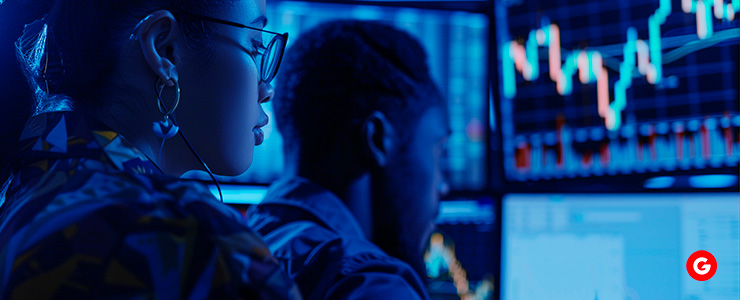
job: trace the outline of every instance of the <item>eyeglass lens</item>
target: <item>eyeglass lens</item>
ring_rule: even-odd
[[[262,58],[261,75],[262,80],[269,83],[275,75],[281,58],[282,53],[282,49],[284,46],[284,41],[278,35],[263,33],[263,41],[267,41],[270,43],[266,45],[266,49],[264,53]]]

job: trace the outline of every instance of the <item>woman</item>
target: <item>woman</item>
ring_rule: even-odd
[[[39,20],[26,26],[16,44],[18,59],[34,94],[35,111],[20,135],[17,152],[11,159],[12,174],[0,193],[0,299],[100,298],[189,299],[257,299],[296,299],[299,292],[281,270],[257,235],[247,228],[239,215],[216,200],[205,186],[176,179],[189,170],[203,170],[231,176],[245,171],[251,163],[253,147],[262,142],[261,128],[268,120],[260,104],[270,100],[274,92],[269,82],[277,71],[287,36],[263,31],[265,0],[49,0],[31,4]],[[3,97],[22,95],[21,89],[3,93]],[[0,10],[23,5],[3,3]]]

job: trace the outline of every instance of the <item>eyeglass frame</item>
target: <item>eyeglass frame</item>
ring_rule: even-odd
[[[170,10],[173,13],[201,19],[205,21],[217,23],[230,26],[255,30],[276,35],[265,47],[263,40],[263,46],[265,49],[265,53],[276,39],[281,39],[283,45],[279,55],[280,58],[277,62],[274,72],[265,80],[262,76],[262,69],[265,65],[266,54],[262,54],[262,59],[260,63],[260,83],[270,83],[276,75],[278,71],[282,61],[288,38],[288,33],[286,32],[282,34],[275,32],[253,27],[230,21],[207,16],[201,15],[179,10]],[[250,53],[247,54],[256,62],[256,58]],[[135,33],[141,23],[139,23],[134,30]],[[134,34],[132,34],[132,38],[134,38]]]

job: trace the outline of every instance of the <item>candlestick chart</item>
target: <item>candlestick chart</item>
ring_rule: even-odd
[[[532,180],[553,178],[727,167],[737,166],[740,150],[740,132],[738,58],[740,39],[740,0],[583,1],[579,0],[519,1],[496,1],[496,24],[499,94],[497,100],[500,108],[506,175],[511,180]]]

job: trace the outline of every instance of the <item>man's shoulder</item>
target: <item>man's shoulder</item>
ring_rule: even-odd
[[[302,269],[295,274],[294,279],[301,288],[309,290],[304,292],[304,298],[311,299],[378,299],[382,296],[387,299],[425,299],[426,292],[422,281],[411,267],[406,263],[387,254],[378,247],[367,240],[337,235],[333,238],[324,240],[311,250],[309,255],[304,258],[286,263],[295,268],[298,263]]]
[[[275,257],[284,259],[301,260],[311,257],[315,259],[319,254],[331,252],[332,259],[350,258],[358,256],[375,257],[381,260],[393,258],[386,254],[378,247],[362,236],[348,233],[328,226],[322,219],[301,209],[280,207],[273,205],[264,206],[258,205],[250,209],[247,215],[247,225],[262,235],[264,240],[269,246]]]
[[[305,219],[294,219],[287,221],[282,216],[254,209],[248,217],[249,224],[262,235],[270,250],[299,286],[305,299],[376,299],[382,295],[391,299],[426,299],[422,281],[408,264],[387,254],[378,247],[363,237],[342,234],[324,226],[320,221]]]

